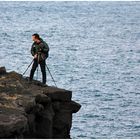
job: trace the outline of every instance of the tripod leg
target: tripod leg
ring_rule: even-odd
[[[49,72],[52,79],[56,87],[57,87],[57,86],[53,77],[47,65],[46,65],[48,72]]]
[[[32,60],[32,61],[29,65],[25,71],[22,75],[23,76],[27,71],[29,67],[30,67],[34,60]]]
[[[36,80],[38,80],[38,71],[39,67],[37,65],[37,75]]]

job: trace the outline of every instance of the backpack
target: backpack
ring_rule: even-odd
[[[43,49],[45,53],[44,52],[46,59],[47,59],[49,55],[49,48],[48,44],[44,41],[43,40],[44,48]]]

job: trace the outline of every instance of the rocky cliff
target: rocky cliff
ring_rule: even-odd
[[[72,113],[78,112],[81,106],[81,105],[71,100],[72,96],[72,92],[67,90],[56,88],[57,87],[44,86],[38,81],[28,82],[28,78],[24,78],[19,74],[15,72],[6,72],[6,68],[2,67],[0,69],[0,138],[70,138],[70,131],[72,124]]]

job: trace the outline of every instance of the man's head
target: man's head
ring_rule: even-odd
[[[40,38],[39,34],[36,33],[32,35],[32,40],[35,42],[40,42]]]

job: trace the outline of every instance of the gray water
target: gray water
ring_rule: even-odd
[[[50,55],[47,62],[49,68],[58,86],[73,91],[73,100],[79,102],[82,106],[81,110],[77,113],[73,115],[73,124],[70,137],[75,138],[140,138],[140,2],[0,2],[0,66],[5,66],[9,71],[13,70],[18,72],[23,73],[32,60],[30,49],[32,43],[31,36],[35,32],[39,33],[44,40],[47,41],[50,47]],[[48,73],[48,85],[54,85],[54,84]],[[28,70],[25,76],[29,75],[30,70]]]

